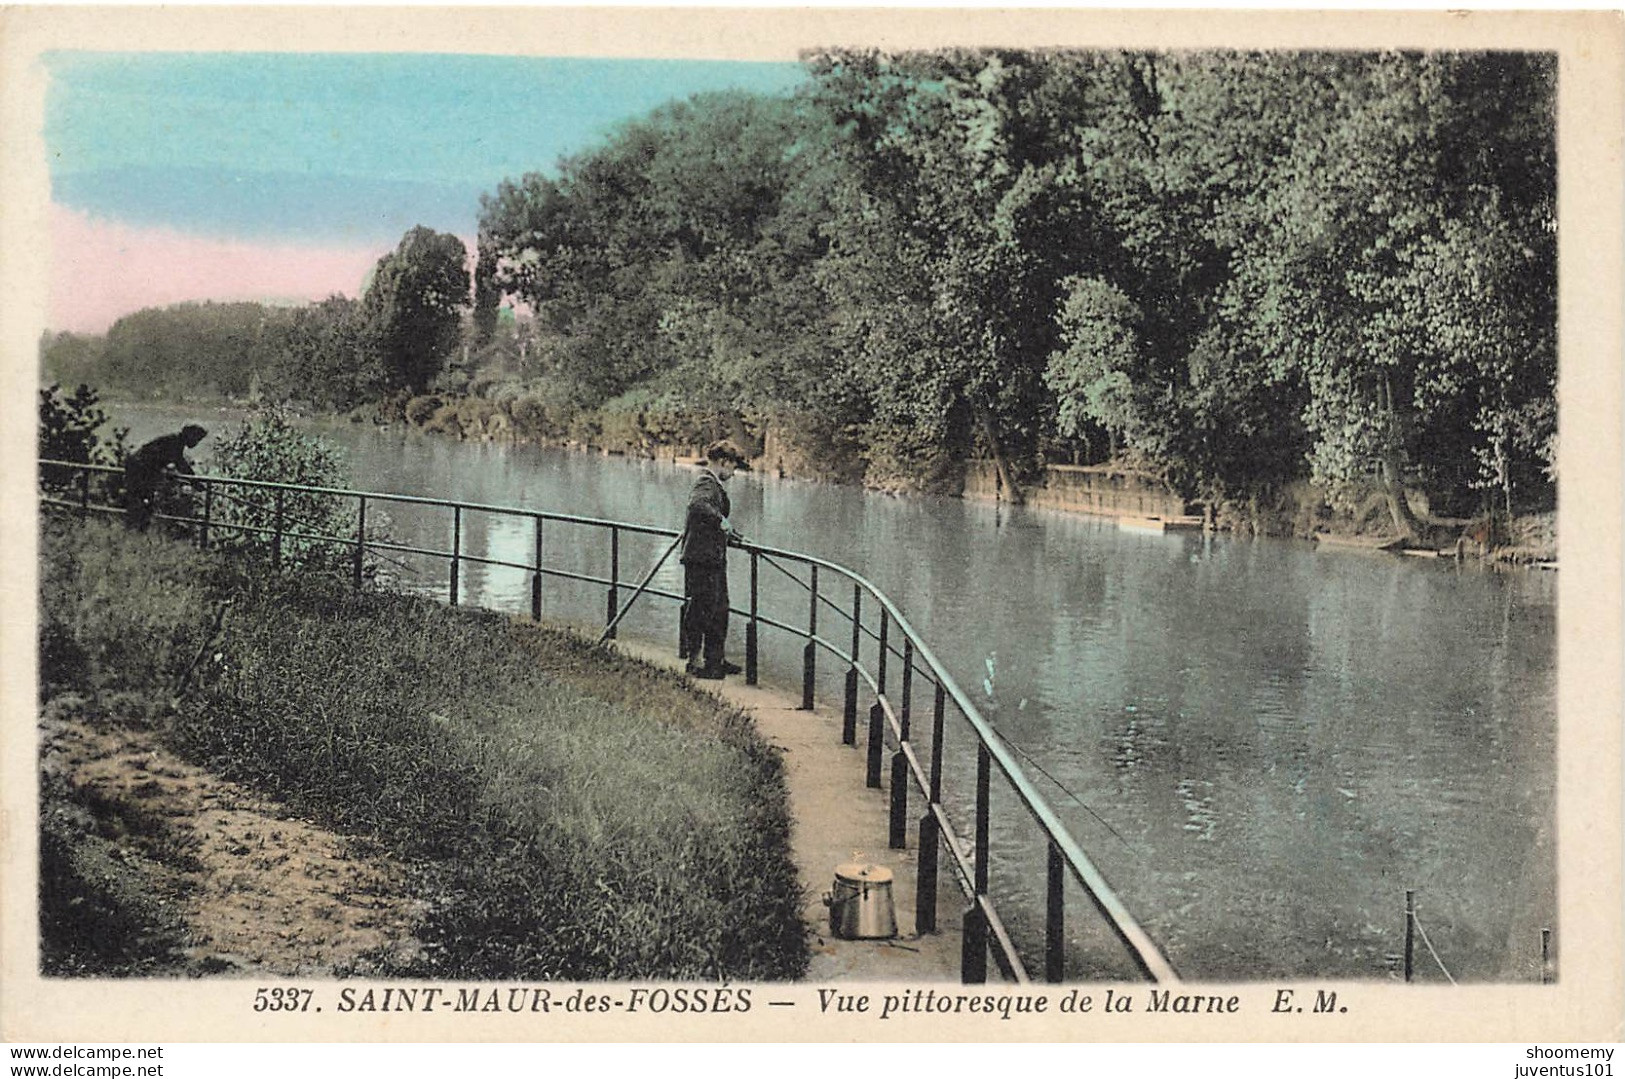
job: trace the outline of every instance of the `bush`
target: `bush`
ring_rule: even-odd
[[[210,541],[237,552],[269,557],[278,544],[283,567],[347,573],[352,564],[357,508],[352,500],[338,496],[292,491],[282,491],[280,515],[277,493],[270,489],[221,485],[215,493]],[[230,478],[315,487],[344,487],[347,483],[345,463],[339,450],[323,440],[295,429],[281,411],[273,410],[254,417],[235,434],[217,443],[212,460],[212,472]]]
[[[917,428],[890,424],[872,423],[863,427],[864,484],[876,489],[925,493],[957,494],[964,488],[964,462],[956,458],[950,449]]]
[[[509,409],[517,437],[540,441],[552,441],[564,437],[568,430],[568,420],[566,411],[548,398],[531,394],[526,394],[516,398],[511,404]]]
[[[459,417],[459,406],[454,402],[442,403],[422,425],[422,429],[427,432],[453,435],[460,438],[463,433]]]

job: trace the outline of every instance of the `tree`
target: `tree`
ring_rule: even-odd
[[[362,302],[381,359],[385,388],[423,394],[459,344],[462,312],[469,304],[470,285],[466,247],[458,237],[417,226],[406,233],[395,250],[379,259]]]
[[[381,396],[390,383],[373,321],[361,302],[337,295],[296,310],[280,329],[277,360],[270,386],[281,400],[306,402],[321,408],[348,409]]]
[[[832,268],[854,277],[839,293],[847,299],[865,290],[882,298],[864,305],[882,315],[855,327],[871,362],[877,411],[951,442],[974,430],[993,459],[1009,497],[1020,500],[1021,473],[1033,463],[1047,404],[1041,374],[1058,338],[1054,318],[1064,277],[1089,267],[1097,225],[1069,170],[1077,129],[1091,111],[1088,84],[1052,78],[1053,67],[1043,56],[1007,51],[885,55],[834,50],[812,58],[819,101],[832,117],[859,184],[839,201],[848,216],[837,222],[839,248]]]
[[[1310,458],[1315,477],[1339,489],[1376,479],[1386,496],[1393,525],[1404,536],[1421,531],[1402,492],[1404,482],[1428,471],[1472,475],[1474,457],[1504,458],[1513,445],[1514,417],[1530,415],[1535,428],[1555,371],[1555,182],[1551,97],[1554,74],[1549,58],[1495,54],[1343,54],[1305,59],[1308,77],[1299,81],[1295,131],[1258,203],[1252,237],[1238,258],[1240,289],[1254,297],[1245,333],[1274,366],[1302,378],[1308,398],[1303,417],[1315,440]]]
[[[38,452],[41,459],[104,466],[121,466],[127,453],[127,429],[117,428],[105,439],[100,432],[109,418],[100,407],[98,393],[88,385],[80,384],[72,395],[66,394],[59,384],[54,383],[39,394]],[[101,474],[83,481],[77,471],[53,466],[42,466],[40,479],[43,487],[58,494],[76,491],[80,482],[89,482],[99,500],[116,502],[122,493],[122,475]]]
[[[770,354],[782,333],[756,307],[806,262],[775,230],[783,195],[794,179],[793,155],[804,117],[787,101],[735,93],[699,95],[622,126],[602,145],[558,163],[556,180],[532,173],[482,199],[480,260],[491,278],[492,292],[521,300],[556,338],[554,367],[582,405],[594,406],[641,382],[680,392],[685,401],[734,410],[760,401],[784,369]]]

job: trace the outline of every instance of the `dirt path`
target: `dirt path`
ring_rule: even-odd
[[[154,732],[130,727],[90,724],[71,702],[58,701],[42,719],[42,768],[46,776],[65,782],[73,804],[88,813],[86,844],[99,840],[111,845],[110,856],[94,858],[96,884],[124,891],[138,890],[179,918],[183,949],[175,964],[188,973],[267,973],[305,976],[369,972],[371,956],[387,951],[409,954],[418,948],[411,931],[420,911],[402,897],[404,873],[399,865],[294,815],[280,805],[179,759],[160,744]]]

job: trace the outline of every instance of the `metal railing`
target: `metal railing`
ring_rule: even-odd
[[[865,771],[869,788],[888,788],[890,847],[908,846],[911,791],[924,799],[917,822],[916,928],[935,933],[943,862],[969,904],[963,915],[961,976],[966,983],[986,982],[990,955],[1006,978],[1026,984],[1032,977],[991,895],[991,821],[995,776],[1046,846],[1043,978],[1052,983],[1065,980],[1066,884],[1078,884],[1142,976],[1158,982],[1176,982],[1178,975],[1018,764],[1009,748],[889,597],[857,572],[815,556],[747,542],[735,546],[749,558],[749,604],[731,610],[745,621],[745,680],[758,684],[764,627],[801,639],[802,708],[814,708],[821,653],[844,665],[842,743],[856,746],[860,714],[867,703]],[[610,636],[639,594],[682,604],[682,595],[649,586],[659,562],[635,586],[622,579],[622,536],[635,535],[673,540],[680,534],[672,529],[549,512],[405,495],[205,476],[176,477],[201,491],[202,512],[156,514],[153,518],[189,527],[204,548],[225,532],[268,538],[272,563],[281,566],[286,542],[331,545],[348,553],[351,583],[363,587],[369,556],[416,555],[448,562],[447,601],[457,606],[464,565],[511,568],[531,575],[531,618],[541,620],[545,577],[562,578],[604,588],[605,636]],[[406,545],[368,533],[368,508],[399,503],[451,513],[450,550]],[[968,730],[976,757],[970,840],[957,834],[944,803],[944,755],[952,717]],[[532,523],[534,539],[531,560],[519,562],[473,554],[463,548],[464,518],[469,513],[495,514]],[[607,574],[601,575],[546,565],[545,524],[557,522],[607,532]],[[41,505],[82,513],[122,513],[122,508],[91,498],[91,476],[113,468],[42,460],[41,468],[55,477],[77,473],[77,484],[42,492]],[[299,530],[307,524],[286,508],[294,497],[318,496],[354,503],[354,528],[346,536]],[[764,568],[794,581],[806,595],[805,621],[788,612],[763,610],[761,586]],[[916,750],[916,701],[922,691],[930,696],[929,754],[923,762]],[[214,512],[220,503],[254,507],[257,525]],[[837,601],[850,591],[850,609]]]

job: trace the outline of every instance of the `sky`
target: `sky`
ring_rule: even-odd
[[[187,53],[58,52],[48,55],[45,138],[51,173],[51,329],[101,333],[119,316],[139,308],[201,299],[303,302],[338,293],[355,296],[372,265],[416,224],[458,234],[473,249],[480,195],[529,171],[554,172],[558,159],[599,144],[617,124],[698,92],[732,89],[785,94],[804,77],[796,64],[407,54]]]

